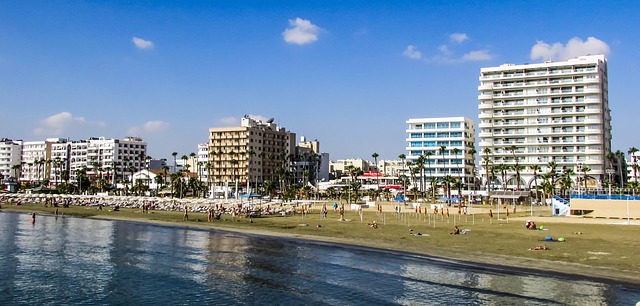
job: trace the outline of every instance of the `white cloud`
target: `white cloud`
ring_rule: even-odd
[[[217,121],[218,126],[223,127],[227,127],[238,126],[242,123],[240,123],[240,118],[232,117],[224,117],[226,118],[222,118]],[[247,116],[257,121],[261,121],[265,124],[270,118],[260,115],[248,114],[244,116]]]
[[[38,136],[44,136],[61,137],[65,136],[67,130],[71,128],[78,127],[84,125],[86,121],[83,117],[74,117],[71,113],[67,112],[62,112],[50,116],[41,121],[40,126],[34,130],[34,134]]]
[[[289,20],[289,27],[282,34],[285,42],[292,44],[304,45],[318,40],[318,35],[321,30],[322,29],[313,24],[309,20],[305,20],[300,18],[296,18],[295,20]]]
[[[238,118],[232,117],[225,117],[227,118],[222,118],[218,120],[218,125],[222,127],[238,126],[240,124],[240,120]]]
[[[417,50],[417,48],[413,45],[408,45],[405,50],[404,49],[403,55],[411,59],[421,59],[422,57],[422,56],[421,52]]]
[[[468,35],[464,33],[454,33],[450,35],[449,34],[450,39],[457,43],[461,43],[469,39]]]
[[[128,133],[133,136],[138,136],[142,134],[149,134],[161,132],[166,131],[170,127],[169,123],[157,120],[153,120],[145,123],[140,127],[132,127],[128,129]]]
[[[490,54],[488,50],[476,50],[467,53],[463,55],[462,60],[463,61],[482,61],[491,60],[494,56]]]
[[[531,59],[535,60],[539,59],[544,60],[555,60],[559,61],[566,60],[580,56],[589,55],[603,54],[607,57],[610,52],[610,47],[604,42],[594,37],[588,37],[586,41],[582,41],[583,40],[577,37],[573,37],[565,45],[558,42],[551,44],[539,40],[531,49]]]
[[[154,48],[154,44],[152,41],[143,39],[138,37],[134,37],[133,36],[132,41],[137,48],[140,49],[144,50],[145,49],[152,49]]]

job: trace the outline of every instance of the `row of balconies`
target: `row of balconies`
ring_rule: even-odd
[[[596,67],[589,67],[587,68],[583,68],[564,70],[560,71],[556,70],[538,70],[526,72],[516,72],[512,73],[508,72],[503,72],[499,74],[493,74],[482,75],[478,78],[481,80],[510,79],[521,78],[530,78],[536,76],[555,76],[564,75],[568,76],[579,75],[587,73],[596,73],[597,71]]]

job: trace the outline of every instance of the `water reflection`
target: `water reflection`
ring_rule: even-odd
[[[0,213],[0,296],[0,304],[168,304],[191,304],[198,303],[228,305],[247,304],[340,305],[371,304],[437,305],[445,304],[486,305],[618,304],[634,305],[640,298],[640,291],[619,285],[486,269],[412,255],[288,239],[278,239],[214,231],[157,226],[140,223],[46,216],[39,216],[35,224],[28,223],[28,214]]]

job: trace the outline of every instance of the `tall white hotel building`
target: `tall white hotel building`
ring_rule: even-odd
[[[582,56],[568,61],[518,65],[510,64],[481,69],[479,92],[479,150],[481,167],[484,167],[484,157],[489,158],[493,167],[500,164],[513,165],[517,163],[525,168],[520,173],[521,180],[520,188],[534,187],[532,165],[538,165],[541,169],[538,174],[550,173],[549,162],[557,163],[556,173],[561,173],[565,169],[573,169],[576,175],[583,176],[582,166],[588,167],[588,187],[599,187],[605,177],[607,168],[605,155],[611,150],[611,120],[608,99],[607,62],[603,55],[596,56]],[[516,187],[515,171],[509,170],[507,180],[507,190]],[[502,186],[501,175],[496,172],[495,186]],[[515,145],[515,155],[511,149]],[[483,182],[487,179],[481,175]],[[482,169],[480,174],[486,173]]]

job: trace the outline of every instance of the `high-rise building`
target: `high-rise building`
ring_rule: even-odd
[[[239,127],[232,127],[210,128],[209,133],[209,162],[211,169],[211,181],[218,186],[235,183],[246,184],[260,184],[266,180],[277,182],[278,176],[277,169],[295,153],[295,147],[296,135],[282,127],[278,127],[271,118],[265,122],[244,116]]]
[[[463,117],[443,117],[441,118],[417,118],[406,121],[408,125],[406,132],[407,151],[406,160],[415,164],[423,164],[423,171],[419,171],[413,175],[405,174],[416,179],[411,184],[422,191],[427,191],[430,178],[434,178],[441,182],[446,175],[459,180],[464,184],[464,189],[470,189],[474,176],[475,132],[473,120]],[[405,171],[409,171],[408,167]]]
[[[22,147],[22,141],[14,141],[3,137],[0,141],[0,184],[6,178],[15,176],[19,176],[18,169],[21,165]]]
[[[539,185],[542,181],[538,176],[545,173],[574,173],[573,179],[588,177],[586,186],[595,187],[600,185],[610,167],[605,157],[611,149],[611,120],[608,102],[607,63],[603,55],[583,56],[565,61],[517,65],[509,64],[481,69],[479,92],[479,151],[482,166],[487,164],[494,169],[503,168],[506,175],[498,174],[491,180],[494,189],[528,189],[534,186],[534,168]]]

